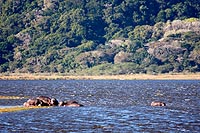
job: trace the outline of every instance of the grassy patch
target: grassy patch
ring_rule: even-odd
[[[37,107],[39,106],[33,107],[27,107],[18,106],[14,107],[2,108],[0,108],[0,113],[9,112],[23,111],[28,110],[42,108],[50,108],[48,107]]]
[[[0,96],[0,99],[28,99],[30,97],[27,96],[23,97],[19,96]]]
[[[126,80],[136,80],[134,79],[141,80],[149,79],[153,80],[164,79],[164,80],[168,79],[175,80],[200,80],[200,73],[181,73],[155,74],[132,74],[112,75],[108,75],[103,73],[103,75],[100,74],[102,74],[101,72],[103,71],[100,71],[100,72],[95,75],[96,74],[78,75],[71,75],[56,73],[41,73],[37,74],[21,73],[11,73],[7,75],[1,74],[0,76],[0,80],[56,80],[60,79],[65,80],[78,80],[82,79],[87,80],[94,79],[94,80],[98,79],[113,80],[117,80],[121,79]],[[112,68],[114,72],[117,69],[113,68]],[[101,70],[105,67],[101,66]]]

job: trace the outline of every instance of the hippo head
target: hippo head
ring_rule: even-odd
[[[166,106],[166,103],[162,102],[157,101],[159,102],[153,101],[151,104],[151,106]]]
[[[41,101],[35,98],[31,98],[33,99],[30,99],[22,105],[26,106],[24,107],[36,106],[40,106],[42,104]]]
[[[51,105],[54,106],[58,106],[59,104],[58,100],[54,98],[52,98],[51,101]]]

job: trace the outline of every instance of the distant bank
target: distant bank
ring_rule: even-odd
[[[149,74],[139,74],[121,75],[92,75],[94,76],[86,75],[71,75],[55,73],[1,73],[0,76],[0,80],[200,80],[200,73],[185,73],[167,74],[157,74],[153,75]]]

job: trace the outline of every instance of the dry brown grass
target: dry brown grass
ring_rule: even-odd
[[[153,80],[200,80],[200,73],[185,73],[167,74],[159,74],[155,75],[147,74],[141,74],[123,75],[100,75],[96,76],[82,75],[73,75],[73,76],[61,74],[53,73],[54,74],[48,73],[33,74],[23,73],[11,73],[9,74],[0,74],[0,80],[55,80],[59,79],[68,80],[77,80],[81,79],[86,80],[95,80],[99,79],[106,80],[148,80],[146,79]]]

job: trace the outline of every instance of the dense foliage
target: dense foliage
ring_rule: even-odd
[[[89,74],[114,74],[137,73],[155,73],[180,72],[184,71],[195,72],[200,71],[200,35],[199,31],[200,25],[200,5],[198,0],[105,0],[15,0],[0,0],[0,72],[57,72],[64,73],[68,72],[72,73],[81,72]],[[173,27],[170,30],[169,26]],[[189,25],[186,27],[183,25]]]

